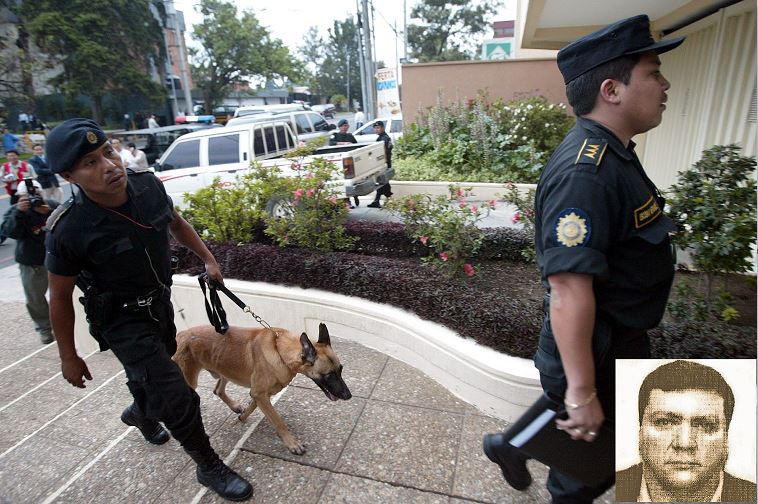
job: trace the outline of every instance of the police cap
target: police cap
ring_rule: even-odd
[[[650,32],[650,23],[647,15],[640,15],[622,20],[580,38],[560,50],[557,56],[557,62],[566,84],[585,73],[607,62],[626,55],[631,55],[650,51],[654,51],[659,54],[675,48],[683,42],[684,37],[655,42]]]
[[[344,119],[340,119],[337,125],[338,125],[338,127],[349,124],[347,120],[343,118]]]
[[[71,169],[78,159],[100,147],[107,141],[106,135],[96,122],[90,119],[82,118],[73,118],[65,121],[54,127],[46,139],[46,154],[51,171],[57,174]]]

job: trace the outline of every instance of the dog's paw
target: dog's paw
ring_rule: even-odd
[[[289,451],[294,454],[297,455],[302,455],[306,452],[306,448],[304,444],[300,443],[299,441],[295,441],[292,445],[288,446]]]
[[[236,404],[235,406],[231,408],[233,412],[238,413],[236,414],[240,415],[244,412],[244,408],[240,404]]]

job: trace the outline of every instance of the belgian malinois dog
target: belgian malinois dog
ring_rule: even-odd
[[[177,334],[177,350],[173,359],[180,367],[189,385],[195,390],[200,370],[205,369],[218,379],[214,391],[233,411],[239,414],[239,420],[244,422],[256,407],[260,408],[290,452],[300,455],[305,452],[305,448],[289,430],[270,402],[270,398],[289,384],[298,372],[314,381],[331,401],[351,399],[351,394],[341,375],[343,367],[331,346],[329,333],[325,324],[320,323],[318,343],[312,344],[305,331],[299,336],[283,328],[259,329],[232,327],[223,335],[217,334],[211,325],[190,328]],[[251,402],[245,409],[226,394],[225,388],[228,381],[250,389]]]

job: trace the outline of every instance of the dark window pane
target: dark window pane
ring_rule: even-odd
[[[276,126],[276,133],[278,145],[278,150],[284,150],[289,148],[288,142],[288,138],[287,129],[283,126]]]
[[[263,141],[262,132],[260,128],[256,128],[254,132],[254,156],[257,156],[265,154]]]
[[[274,131],[273,127],[266,127],[264,132],[266,148],[268,153],[276,152],[277,148],[276,147]]]
[[[330,131],[328,122],[321,116],[318,114],[312,113],[307,115],[309,115],[314,127],[315,131]]]
[[[164,170],[183,168],[195,167],[199,166],[199,140],[193,140],[191,141],[183,142],[176,145],[176,146],[166,159],[162,166]]]
[[[401,133],[403,130],[403,122],[400,120],[393,120],[391,126],[391,132],[394,133]]]
[[[312,128],[305,114],[296,114],[295,116],[297,124],[297,134],[309,133],[313,132]]]
[[[209,138],[208,152],[209,158],[209,165],[214,165],[239,162],[239,134],[233,134]]]

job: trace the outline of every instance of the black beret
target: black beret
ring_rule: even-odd
[[[97,149],[107,141],[107,136],[97,123],[90,119],[82,118],[73,118],[65,121],[54,127],[46,139],[46,154],[50,168],[53,173],[60,173],[71,169],[74,164],[83,156]]]
[[[347,120],[343,118],[344,119],[340,119],[337,125],[340,127],[344,125],[349,124]]]
[[[560,50],[557,56],[557,62],[566,84],[583,74],[605,63],[620,57],[650,51],[654,51],[659,54],[675,48],[683,42],[684,37],[663,41],[655,42],[650,32],[650,23],[647,15],[640,15],[622,20],[580,38]]]
[[[375,120],[374,127],[375,127],[379,126],[384,127],[384,122],[380,120],[376,121]]]

